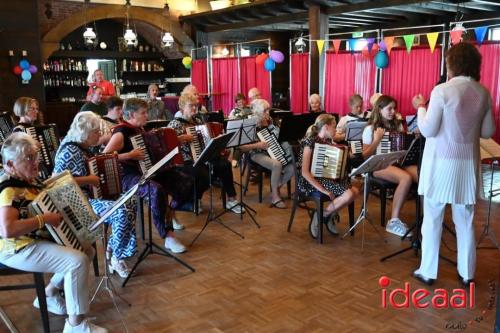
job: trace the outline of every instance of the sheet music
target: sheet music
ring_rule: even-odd
[[[480,150],[481,160],[486,159],[496,159],[500,158],[500,145],[490,138],[491,139],[482,139],[481,137],[480,142]]]
[[[362,140],[362,136],[365,126],[366,128],[367,122],[365,121],[351,121],[346,124],[346,131],[345,140],[348,141],[360,141]]]
[[[357,176],[356,175],[375,171],[384,169],[393,164],[400,159],[406,154],[405,150],[400,151],[377,155],[373,155],[364,162],[359,167],[352,170],[349,177]]]

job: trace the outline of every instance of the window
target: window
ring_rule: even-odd
[[[490,38],[488,39],[493,40],[500,41],[500,27],[495,27],[497,28],[491,28],[490,31]]]

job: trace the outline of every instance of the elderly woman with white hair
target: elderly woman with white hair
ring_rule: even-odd
[[[271,207],[283,209],[287,208],[287,207],[280,195],[280,188],[290,180],[294,174],[293,165],[291,164],[284,166],[278,160],[271,158],[267,152],[268,144],[265,142],[259,142],[247,145],[241,147],[242,151],[250,151],[250,157],[252,161],[271,171],[271,188],[272,194],[271,203]],[[257,117],[257,127],[260,129],[268,127],[267,128],[278,137],[280,129],[273,125],[269,114],[270,106],[266,100],[262,99],[256,99],[252,104],[253,117]],[[284,149],[288,150],[291,148],[287,144]]]
[[[160,99],[158,99],[159,91],[158,85],[154,84],[150,84],[148,87],[148,91],[146,101],[148,104],[148,120],[172,120],[173,116],[171,112],[165,108],[164,102]]]
[[[19,97],[15,102],[13,108],[13,112],[19,119],[17,124],[12,131],[15,132],[25,132],[25,128],[33,126],[38,119],[39,113],[39,104],[37,100],[31,97]]]
[[[89,194],[90,186],[99,186],[100,182],[99,177],[95,175],[90,175],[86,161],[91,155],[89,148],[97,144],[101,135],[100,129],[101,121],[97,115],[89,111],[83,111],[76,115],[71,125],[67,135],[59,148],[55,158],[55,162],[54,173],[59,173],[65,170],[69,170],[72,175],[85,193]],[[105,221],[113,226],[108,244],[107,255],[111,255],[110,272],[116,271],[122,278],[126,278],[129,274],[129,270],[124,260],[133,256],[137,250],[137,246],[135,230],[135,212],[132,205],[128,206],[126,205],[121,207]],[[97,199],[90,199],[89,201],[96,214],[102,214],[110,208],[115,203],[113,201]]]
[[[104,333],[108,331],[91,323],[85,318],[89,310],[89,293],[88,278],[90,259],[87,255],[80,251],[41,239],[39,231],[47,225],[58,226],[61,221],[61,215],[56,213],[48,213],[32,216],[28,215],[28,206],[43,189],[43,184],[37,182],[38,168],[38,150],[36,141],[24,133],[14,133],[7,138],[2,147],[1,153],[5,172],[0,178],[0,262],[7,266],[24,271],[54,273],[46,289],[48,311],[57,315],[68,315],[63,332],[93,332]],[[58,291],[64,288],[65,300]],[[39,308],[39,302],[36,298],[33,305]]]
[[[321,107],[321,98],[319,94],[312,94],[309,98],[309,112],[314,113],[320,113],[324,112]]]

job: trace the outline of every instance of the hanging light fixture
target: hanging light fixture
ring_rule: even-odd
[[[228,51],[227,47],[224,47],[221,52],[223,56],[228,56],[229,54],[229,49]]]
[[[126,5],[125,3],[126,9],[126,27],[125,31],[124,36],[123,36],[126,42],[127,46],[137,46],[138,44],[137,36],[135,32],[130,28],[129,21],[129,16],[130,0],[126,0]]]
[[[303,39],[301,35],[294,44],[298,52],[302,53],[304,50],[306,46],[306,44]]]
[[[168,48],[172,47],[174,43],[174,39],[171,33],[167,31],[161,36],[161,47],[164,48]],[[164,9],[165,15],[171,16],[169,14],[169,6],[167,1],[166,0]],[[170,17],[169,19],[169,26],[170,24]]]
[[[83,33],[84,43],[89,46],[96,45],[97,43],[97,36],[92,27],[87,27],[87,4],[91,1],[89,0],[85,0],[84,5],[84,14],[85,19],[84,24],[85,30]]]

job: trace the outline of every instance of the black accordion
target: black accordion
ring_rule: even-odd
[[[0,115],[0,146],[1,146],[8,136],[11,134],[14,127],[14,124],[10,114],[7,112],[1,112]]]
[[[259,140],[267,143],[268,145],[267,151],[271,158],[278,160],[283,166],[288,165],[291,161],[290,156],[286,153],[285,149],[281,146],[276,137],[276,136],[269,128],[265,127],[257,132],[257,136]]]
[[[50,177],[52,173],[54,166],[55,156],[59,147],[60,142],[57,128],[55,124],[47,124],[49,125],[44,125],[28,127],[24,127],[24,131],[40,144],[40,160],[39,177],[44,180]]]

